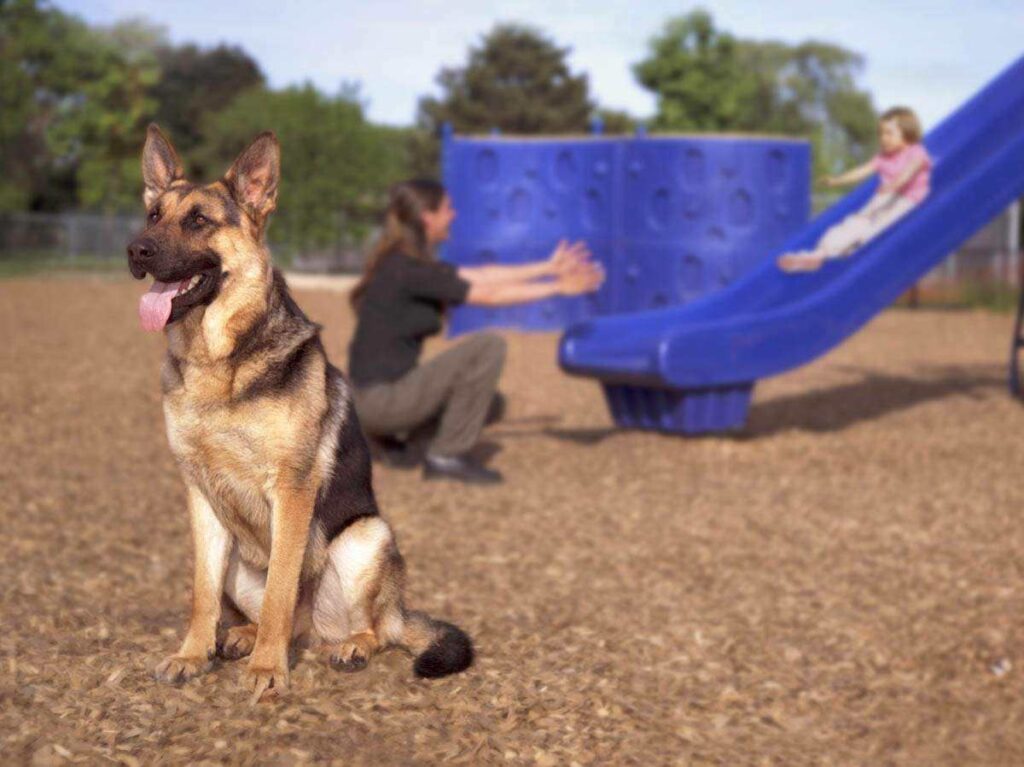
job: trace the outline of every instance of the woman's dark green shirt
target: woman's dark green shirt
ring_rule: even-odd
[[[468,295],[469,283],[458,276],[456,267],[448,263],[418,259],[397,251],[385,255],[365,287],[357,312],[357,326],[349,351],[349,376],[356,386],[364,387],[373,384],[398,380],[417,365],[424,339],[441,331],[445,307],[463,303]]]

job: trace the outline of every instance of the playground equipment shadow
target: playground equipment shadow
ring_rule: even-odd
[[[860,379],[820,389],[781,397],[752,405],[750,420],[740,437],[762,438],[791,429],[813,432],[829,432],[840,431],[862,422],[874,420],[928,402],[956,395],[979,395],[983,393],[1003,393],[1006,389],[1006,367],[995,364],[981,364],[966,366],[935,366],[918,371],[911,375],[895,375],[864,368],[855,371]]]
[[[995,364],[968,366],[934,366],[911,375],[891,375],[864,368],[850,369],[860,377],[856,380],[816,390],[776,398],[752,405],[750,418],[744,429],[706,437],[753,440],[790,430],[817,432],[840,431],[861,422],[870,421],[907,408],[949,396],[985,392],[1003,392],[1006,387],[1006,368]],[[530,432],[514,431],[513,436],[541,435],[582,445],[596,444],[627,432],[616,427],[568,428],[547,426]],[[679,439],[678,435],[665,435],[664,439]],[[504,432],[494,436],[510,436]]]

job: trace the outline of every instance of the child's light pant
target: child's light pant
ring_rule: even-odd
[[[863,208],[848,216],[839,223],[827,230],[820,239],[816,250],[823,253],[826,258],[837,258],[846,256],[875,237],[913,209],[917,203],[901,195],[891,196],[874,195]]]

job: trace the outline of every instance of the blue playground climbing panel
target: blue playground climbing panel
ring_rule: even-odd
[[[557,298],[531,305],[503,308],[460,307],[451,313],[450,333],[456,335],[492,326],[554,331],[592,317],[681,305],[730,284],[806,223],[809,213],[810,147],[806,141],[769,138],[701,136],[665,136],[528,138],[495,136],[465,137],[447,135],[443,143],[443,178],[458,213],[442,257],[453,263],[468,265],[521,263],[546,258],[560,238],[583,239],[606,268],[608,280],[597,295],[579,298]]]

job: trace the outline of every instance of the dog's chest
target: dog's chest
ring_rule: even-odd
[[[228,408],[205,407],[200,411],[172,397],[165,400],[165,414],[169,444],[187,478],[200,487],[223,525],[238,541],[244,558],[254,564],[261,564],[270,553],[270,525],[273,491],[276,479],[276,465],[258,420],[241,418]]]

